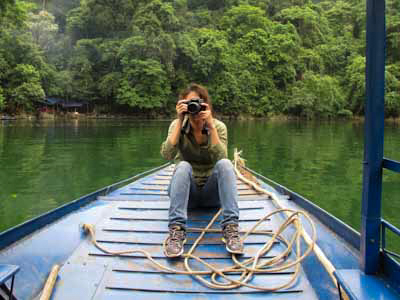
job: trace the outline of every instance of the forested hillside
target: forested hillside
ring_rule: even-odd
[[[362,115],[364,102],[365,38],[365,1],[359,0],[318,1],[298,0],[77,0],[51,0],[43,1],[1,0],[0,6],[0,109],[10,113],[35,110],[35,104],[46,96],[88,102],[99,112],[131,112],[155,115],[173,113],[179,90],[191,82],[197,82],[209,87],[216,112],[230,116],[246,115],[261,116],[282,115],[312,117],[330,117]],[[388,0],[386,92],[386,116],[398,117],[400,112],[400,1]]]

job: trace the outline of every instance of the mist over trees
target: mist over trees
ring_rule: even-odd
[[[365,29],[365,1],[359,0],[316,1],[302,0],[82,0],[54,0],[40,1],[4,0],[0,2],[0,109],[8,112],[33,111],[36,104],[45,97],[55,97],[77,101],[88,101],[97,112],[132,112],[156,115],[173,113],[179,91],[190,82],[201,83],[209,88],[216,112],[231,116],[247,115],[260,116],[284,115],[308,117],[330,117],[362,115],[364,111]],[[400,113],[400,6],[398,1],[388,0],[387,5],[388,17],[387,26],[386,117],[398,117]]]

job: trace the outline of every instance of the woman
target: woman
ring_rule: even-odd
[[[221,206],[223,219],[221,223],[223,231],[223,240],[229,253],[243,253],[243,246],[238,231],[239,211],[237,201],[236,177],[232,163],[227,159],[227,130],[225,124],[212,116],[212,106],[207,89],[197,84],[190,84],[180,95],[176,108],[178,118],[171,123],[167,138],[161,147],[161,155],[168,160],[175,160],[176,166],[168,191],[170,199],[169,220],[169,234],[164,243],[164,252],[167,257],[176,257],[183,254],[183,247],[186,240],[186,231],[187,211],[188,207],[216,207]]]

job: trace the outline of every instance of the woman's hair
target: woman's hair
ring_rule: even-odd
[[[202,100],[209,105],[211,112],[213,112],[211,99],[208,92],[207,88],[195,83],[191,83],[188,87],[181,91],[180,95],[178,100],[183,99],[185,99],[187,95],[191,92],[193,92],[197,93]]]

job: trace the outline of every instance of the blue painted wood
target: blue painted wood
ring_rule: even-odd
[[[13,265],[0,264],[0,285],[4,283],[13,277],[19,270],[20,269],[19,266]]]
[[[131,220],[161,220],[168,221],[168,211],[164,210],[118,210],[118,212],[112,215],[112,219],[117,219],[124,220],[122,219]],[[253,211],[245,210],[240,213],[240,221],[257,221],[265,215],[265,212],[262,210],[257,210]],[[197,221],[210,222],[211,218],[215,213],[211,212],[205,212],[202,214],[192,214],[190,220],[193,221]],[[222,220],[221,216],[218,220]]]
[[[62,300],[81,299],[92,299],[97,290],[100,283],[106,270],[107,266],[103,265],[86,263],[84,264],[70,264],[68,263],[60,270],[56,284],[52,295],[52,299]]]
[[[148,213],[145,207],[156,208],[159,203],[163,208],[167,207],[168,201],[160,201],[160,196],[142,196],[140,200],[136,195],[125,196],[125,201],[114,201],[127,186],[109,193],[107,198],[91,203],[75,214],[70,214],[58,222],[52,224],[21,242],[11,246],[8,253],[4,250],[0,252],[0,259],[24,261],[24,275],[32,268],[36,274],[40,274],[40,278],[29,278],[25,276],[19,284],[21,299],[31,299],[32,282],[36,280],[34,294],[37,294],[36,286],[43,286],[44,278],[43,274],[47,274],[51,264],[55,262],[63,264],[62,270],[63,278],[56,283],[59,288],[66,287],[60,295],[61,289],[54,299],[91,298],[95,286],[98,286],[92,299],[127,299],[121,296],[128,294],[136,299],[168,299],[168,292],[157,292],[157,287],[161,285],[170,289],[171,298],[178,299],[182,293],[192,299],[206,296],[211,299],[218,299],[220,294],[232,298],[239,294],[242,299],[258,298],[289,299],[331,299],[337,296],[335,288],[329,279],[321,275],[324,271],[312,255],[304,263],[307,267],[307,276],[304,272],[305,268],[301,267],[301,277],[303,292],[298,292],[295,285],[290,291],[285,291],[283,298],[277,293],[263,293],[243,290],[241,295],[238,290],[213,292],[201,285],[188,276],[169,275],[166,277],[154,268],[139,254],[117,256],[110,256],[95,248],[82,233],[80,243],[63,243],[70,234],[79,237],[79,223],[86,222],[96,225],[97,239],[105,238],[100,244],[113,250],[146,249],[158,260],[171,266],[182,267],[182,260],[166,260],[160,244],[168,229],[168,222],[149,219],[144,221],[110,219],[114,216],[128,213],[137,216]],[[210,262],[228,263],[230,257],[223,244],[216,243],[222,233],[207,234],[207,241],[199,246],[196,254]],[[253,217],[261,210],[264,214],[276,209],[268,197],[240,197],[239,205],[247,208],[243,213],[244,218]],[[108,277],[99,275],[105,267],[118,273],[118,284],[123,284],[122,288],[131,287],[131,290],[115,290],[107,289]],[[256,276],[263,285],[281,281],[293,272],[292,268],[283,274]],[[249,238],[250,243],[246,245],[246,252],[243,259],[254,255],[262,244],[255,245],[264,237],[257,235]],[[282,222],[282,216],[275,216],[258,229],[276,229]],[[179,282],[188,282],[195,290],[180,290],[171,293],[173,287]],[[272,258],[284,250],[283,244],[275,244],[267,257]],[[345,266],[349,265],[348,255],[339,253],[337,260]],[[88,218],[97,202],[102,206],[96,218]],[[256,223],[252,221],[244,221],[239,225],[244,229],[248,229]],[[189,228],[200,227],[200,222],[188,221]],[[320,285],[315,285],[315,279],[311,285],[312,274],[317,274]],[[59,246],[68,254],[61,257],[53,254],[59,252]],[[146,284],[154,290],[138,291],[136,287],[140,288]],[[199,235],[191,232],[188,236],[190,241]],[[49,246],[54,250],[50,253],[42,254]],[[157,208],[153,213],[157,214],[167,212]],[[90,272],[95,274],[94,279],[86,278]],[[146,274],[153,275],[152,280],[146,280]],[[329,249],[329,242],[326,249],[336,252],[336,247]],[[197,212],[190,216],[201,218]],[[321,233],[319,237],[325,239],[326,235]],[[120,207],[139,209],[125,210]],[[212,228],[220,229],[219,223]],[[326,227],[320,226],[322,231],[326,231]],[[200,265],[193,260],[193,265]],[[39,253],[33,257],[31,253]],[[290,254],[289,261],[294,258]],[[88,215],[82,215],[83,210]],[[131,279],[136,280],[132,285]],[[336,239],[327,237],[331,241]],[[150,176],[143,180],[148,180]]]
[[[379,262],[380,248],[381,201],[382,179],[383,140],[384,130],[384,97],[385,75],[385,0],[367,0],[366,71],[366,93],[365,116],[365,129],[363,182],[362,207],[361,238],[361,243],[360,247],[361,253],[360,262],[362,270],[368,274],[373,274],[378,272],[380,266]]]
[[[389,286],[387,282],[380,277],[376,276],[368,275],[357,269],[347,269],[342,270],[337,270],[333,273],[337,279],[339,284],[346,292],[350,299],[355,300],[378,300],[382,299],[389,300],[398,300],[400,296],[394,289]]]
[[[391,230],[391,231],[399,236],[400,236],[400,229],[383,219],[382,220],[382,226],[385,228],[387,228]]]
[[[105,277],[105,287],[108,289],[119,289],[135,291],[146,291],[157,290],[160,292],[168,292],[199,293],[209,295],[220,293],[229,294],[236,293],[258,293],[260,292],[246,287],[242,287],[231,291],[217,290],[213,290],[194,280],[188,280],[187,275],[167,274],[140,274],[128,272],[115,272],[110,271]],[[292,275],[281,274],[283,275],[275,274],[273,275],[259,274],[250,281],[251,284],[273,287],[289,281]],[[276,293],[299,292],[306,288],[307,283],[306,278],[303,276],[298,278],[297,282],[291,287],[287,289],[282,289],[275,292]],[[240,275],[231,275],[233,279],[238,279]],[[156,286],[153,285],[157,282]]]
[[[386,278],[391,285],[391,286],[395,288],[400,295],[400,263],[394,259],[384,252],[382,255],[383,267],[383,271],[386,277]]]
[[[383,168],[385,168],[392,171],[399,173],[400,173],[400,162],[393,160],[385,158],[383,160]]]
[[[161,273],[165,274],[165,272],[160,270],[149,262],[147,259],[141,258],[135,258],[135,260],[124,260],[116,261],[112,262],[112,267],[110,268],[114,271],[119,271],[141,273],[139,272],[148,273]],[[183,260],[174,260],[164,258],[166,257],[157,259],[158,262],[166,266],[179,270],[185,270],[184,264]],[[222,259],[218,259],[206,258],[205,261],[210,264],[220,269],[232,266],[232,262],[231,258]],[[191,267],[195,270],[205,271],[209,269],[201,263],[193,259],[190,262]],[[284,271],[269,272],[270,275],[277,274],[293,274],[295,270],[295,267],[292,267]],[[104,257],[103,262],[108,263],[111,261]],[[259,272],[262,273],[267,273],[267,269],[265,272]],[[234,272],[229,272],[229,274],[233,274]],[[261,261],[265,261],[262,258]],[[239,274],[237,272],[234,274]]]
[[[96,237],[97,241],[110,242],[120,243],[137,244],[162,245],[165,239],[166,235],[165,233],[152,233],[151,235],[147,233],[132,233],[128,235],[126,232],[118,232],[102,231],[98,230]],[[223,245],[221,237],[221,233],[207,233],[202,240],[201,244],[206,244]],[[245,244],[264,244],[270,240],[271,235],[252,235],[246,237]],[[198,237],[200,233],[187,233],[187,244],[189,245],[193,244]]]
[[[103,246],[112,251],[116,251],[121,250],[121,251],[142,249],[148,251],[153,257],[160,258],[166,257],[161,246],[162,245],[147,245],[137,244],[135,245],[123,243],[108,243],[100,242],[99,244]],[[226,250],[225,245],[221,245],[201,244],[196,249],[195,255],[201,258],[205,258],[224,259],[232,257]],[[245,252],[242,258],[250,258],[256,254],[259,249],[260,249],[261,245],[249,245],[245,247]],[[263,257],[274,257],[279,254],[283,252],[285,248],[281,245],[276,245]],[[87,252],[84,252],[84,255],[97,256],[111,256],[94,247],[88,247]],[[119,257],[127,257],[131,258],[138,257],[144,257],[144,255],[140,253],[134,253],[130,254],[124,254]],[[184,248],[186,253],[191,246],[191,245],[186,244]]]
[[[192,295],[185,293],[173,292],[175,293],[155,293],[151,291],[140,291],[122,290],[107,289],[99,291],[99,294],[96,294],[96,299],[103,300],[114,300],[116,299],[121,300],[144,299],[171,300],[186,300],[189,298],[200,299],[226,300],[229,296],[229,300],[242,300],[251,297],[253,299],[267,300],[271,299],[276,300],[297,300],[304,296],[304,299],[315,299],[315,296],[311,293],[299,293],[295,292],[289,293],[258,293],[246,294],[244,295],[240,293],[228,292],[226,294],[218,293],[209,295],[197,294]]]
[[[16,277],[14,293],[17,299],[34,299],[42,289],[51,269],[54,264],[63,264],[73,252],[82,242],[86,238],[82,233],[79,225],[82,221],[95,224],[104,212],[107,211],[107,204],[101,201],[94,201],[83,208],[37,231],[33,234],[19,241],[0,251],[0,264],[12,264],[17,265],[21,268]]]
[[[149,220],[138,222],[123,220],[111,219],[113,220],[105,220],[100,224],[104,230],[116,231],[137,232],[157,233],[158,232],[168,232],[168,221],[159,221]],[[251,221],[253,222],[242,222],[239,227],[243,230],[248,230],[257,222]],[[262,223],[258,228],[258,230],[271,230],[271,228],[268,224]],[[210,228],[215,229],[221,229],[220,224],[215,224]],[[188,228],[195,227],[199,228],[199,223],[195,224],[192,222]]]

